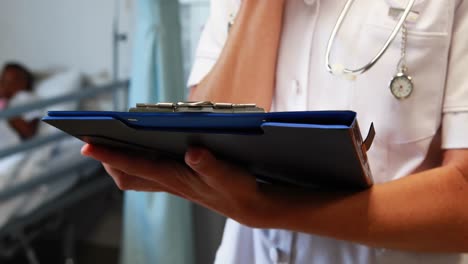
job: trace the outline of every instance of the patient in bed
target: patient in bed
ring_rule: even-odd
[[[8,63],[3,68],[0,77],[0,110],[17,106],[35,101],[36,97],[33,93],[33,88],[34,78],[30,71],[25,67],[16,63]],[[32,111],[20,116],[14,117],[7,120],[0,120],[0,135],[2,139],[0,142],[0,148],[16,144],[22,140],[28,139],[32,137],[36,134],[38,127],[39,119],[41,115],[41,111]]]

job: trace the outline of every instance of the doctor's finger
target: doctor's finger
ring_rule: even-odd
[[[129,174],[137,174],[137,172],[141,172],[150,169],[154,169],[154,160],[145,159],[137,155],[133,155],[128,153],[123,150],[88,144],[87,144],[82,147],[81,151],[82,155],[91,157],[102,162],[110,165],[115,168],[117,168]],[[149,168],[143,171],[142,168]]]
[[[148,180],[152,180],[152,177],[148,178],[146,177],[149,175],[159,174],[159,171],[167,169],[163,166],[160,166],[160,161],[150,159],[141,156],[128,154],[122,150],[115,149],[99,146],[88,144],[86,144],[81,151],[83,155],[88,156],[111,166],[115,168],[125,172],[130,175],[137,175],[148,179]],[[161,171],[165,173],[169,173],[166,171]]]
[[[152,181],[147,180],[140,178],[136,176],[130,175],[107,164],[103,164],[105,169],[113,179],[116,184],[120,190],[127,191],[155,192],[165,192],[177,196],[187,199],[185,196],[175,191],[171,190]]]
[[[161,192],[165,191],[164,188],[155,183],[126,173],[107,164],[103,164],[105,169],[114,181],[118,188],[122,190],[129,190],[149,192]]]
[[[99,146],[86,144],[82,149],[82,154],[93,158],[111,166],[113,168],[124,172],[129,175],[133,175],[149,181],[153,181],[168,190],[174,193],[183,193],[182,188],[187,185],[188,182],[196,181],[197,176],[193,173],[184,165],[174,161],[159,161],[147,159],[140,157],[134,157],[122,152]]]
[[[254,177],[241,168],[217,159],[208,150],[200,148],[190,148],[185,155],[185,160],[188,166],[189,166],[202,177],[207,184],[215,188],[233,188],[244,191],[249,192],[256,188],[256,181]]]

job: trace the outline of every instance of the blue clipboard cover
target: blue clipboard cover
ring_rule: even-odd
[[[188,146],[202,146],[212,151],[217,157],[237,164],[246,168],[257,177],[258,181],[270,184],[278,184],[298,186],[307,188],[356,190],[368,188],[373,184],[372,176],[366,154],[372,143],[375,133],[373,124],[365,141],[361,136],[355,112],[349,111],[314,111],[292,112],[254,113],[169,112],[165,113],[143,112],[114,112],[50,111],[43,121],[59,129],[88,143],[133,150],[143,154],[154,153],[182,161]]]

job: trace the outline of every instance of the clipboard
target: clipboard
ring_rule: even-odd
[[[202,146],[210,150],[217,158],[238,164],[251,172],[259,181],[267,184],[288,185],[314,189],[337,189],[356,190],[368,188],[373,184],[372,176],[367,157],[367,152],[370,148],[375,135],[374,126],[371,125],[367,139],[363,140],[357,120],[357,113],[350,111],[323,111],[277,112],[268,113],[252,111],[204,111],[189,109],[185,111],[174,112],[167,107],[168,111],[138,110],[145,107],[140,106],[128,112],[82,111],[51,111],[41,120],[87,143],[102,145],[110,147],[127,149],[149,154],[154,153],[182,161],[188,146]]]

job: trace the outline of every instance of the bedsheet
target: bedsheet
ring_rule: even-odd
[[[4,190],[37,178],[46,173],[55,171],[60,168],[78,163],[88,158],[80,155],[81,142],[73,138],[66,138],[31,151],[16,154],[0,160],[0,191]],[[12,198],[5,201],[0,201],[0,228],[15,217],[23,216],[34,210],[40,206],[63,193],[74,185],[81,175],[88,175],[99,167],[97,162],[96,166],[84,168],[61,175],[54,181],[46,184],[42,184],[30,191],[19,194]]]

